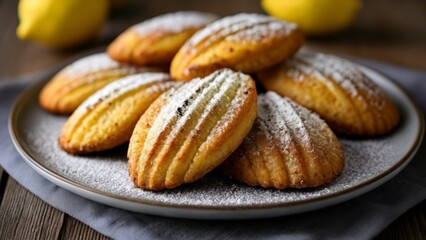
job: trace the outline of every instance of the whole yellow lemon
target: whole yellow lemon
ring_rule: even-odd
[[[288,21],[297,23],[302,30],[308,35],[322,35],[335,32],[344,29],[350,25],[361,6],[361,2],[358,0],[261,0],[261,4],[263,8],[269,15]]]
[[[18,7],[18,13],[20,21],[17,31],[17,35],[20,39],[27,40],[31,40],[52,48],[59,49],[63,49],[73,47],[83,43],[91,39],[97,35],[106,20],[109,7],[109,0],[20,0]]]

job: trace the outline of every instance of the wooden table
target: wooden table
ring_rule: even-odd
[[[398,65],[426,70],[426,0],[370,0],[364,2],[363,8],[353,26],[345,31],[333,36],[318,38],[307,38],[306,45],[311,48],[322,51],[368,58],[379,60]],[[104,47],[119,33],[132,24],[136,23],[143,19],[157,15],[161,13],[187,9],[207,11],[225,15],[241,12],[261,12],[259,2],[253,0],[211,1],[185,0],[163,0],[130,2],[129,6],[121,10],[112,12],[110,19],[100,35],[93,43],[72,51],[62,52],[54,52],[33,43],[19,41],[15,36],[15,32],[18,22],[16,11],[17,0],[0,0],[0,79],[10,76],[20,75],[39,71],[54,66],[60,62],[95,47]],[[0,168],[0,239],[103,239],[107,238],[79,221],[45,203],[20,185]],[[379,235],[377,239],[420,239],[426,237],[425,201],[410,210],[394,222]]]

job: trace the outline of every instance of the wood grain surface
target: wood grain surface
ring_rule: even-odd
[[[426,0],[369,0],[364,2],[363,7],[354,24],[348,29],[338,34],[331,36],[319,38],[308,38],[305,45],[314,50],[373,59],[397,65],[426,70]],[[31,42],[24,42],[17,39],[15,33],[18,22],[16,0],[0,0],[0,79],[39,71],[53,67],[65,60],[82,54],[94,48],[103,49],[117,35],[131,25],[158,14],[180,10],[198,10],[212,12],[225,15],[241,12],[262,12],[258,0],[211,1],[183,0],[128,1],[128,6],[123,9],[112,12],[110,18],[98,38],[89,44],[66,52],[55,52]],[[81,222],[50,206],[21,186],[5,172],[0,167],[0,239],[109,239]],[[391,224],[376,239],[426,239],[425,201],[410,210]]]

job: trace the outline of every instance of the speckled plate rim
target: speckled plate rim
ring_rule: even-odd
[[[423,113],[417,105],[407,93],[396,83],[377,71],[357,63],[363,72],[378,76],[384,80],[393,88],[399,92],[400,96],[404,101],[410,103],[405,106],[415,115],[418,131],[416,136],[412,136],[414,140],[413,144],[399,161],[382,173],[362,183],[337,192],[310,199],[295,202],[275,203],[247,207],[212,206],[171,204],[145,199],[130,198],[107,193],[84,185],[73,181],[59,174],[45,165],[33,155],[27,144],[19,134],[17,121],[24,108],[27,103],[29,96],[36,91],[38,92],[41,88],[57,70],[41,75],[40,80],[30,86],[19,95],[11,111],[8,124],[9,132],[13,143],[17,150],[28,164],[39,174],[53,183],[82,197],[111,206],[131,211],[162,216],[183,218],[200,219],[241,219],[273,217],[305,212],[322,208],[343,202],[358,196],[374,189],[389,180],[397,174],[411,161],[421,144],[425,129],[425,123]],[[35,105],[38,103],[30,103]]]

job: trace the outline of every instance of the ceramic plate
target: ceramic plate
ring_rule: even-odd
[[[126,146],[120,147],[112,151],[84,157],[71,156],[60,150],[57,143],[58,135],[67,118],[46,113],[38,105],[37,97],[41,88],[51,76],[45,78],[22,93],[15,104],[10,116],[9,128],[12,139],[17,149],[31,167],[48,180],[84,198],[115,207],[137,212],[173,217],[205,219],[238,219],[271,217],[304,212],[336,204],[358,196],[377,187],[390,179],[403,169],[413,157],[421,142],[424,130],[424,122],[422,114],[407,94],[399,87],[386,77],[369,68],[360,66],[363,72],[373,79],[377,84],[392,100],[400,111],[402,118],[398,128],[390,134],[380,138],[356,139],[340,138],[344,148],[346,159],[345,169],[333,183],[323,187],[304,190],[268,190],[250,187],[230,180],[216,172],[212,172],[199,181],[171,190],[159,192],[146,191],[133,187],[127,173]]]

